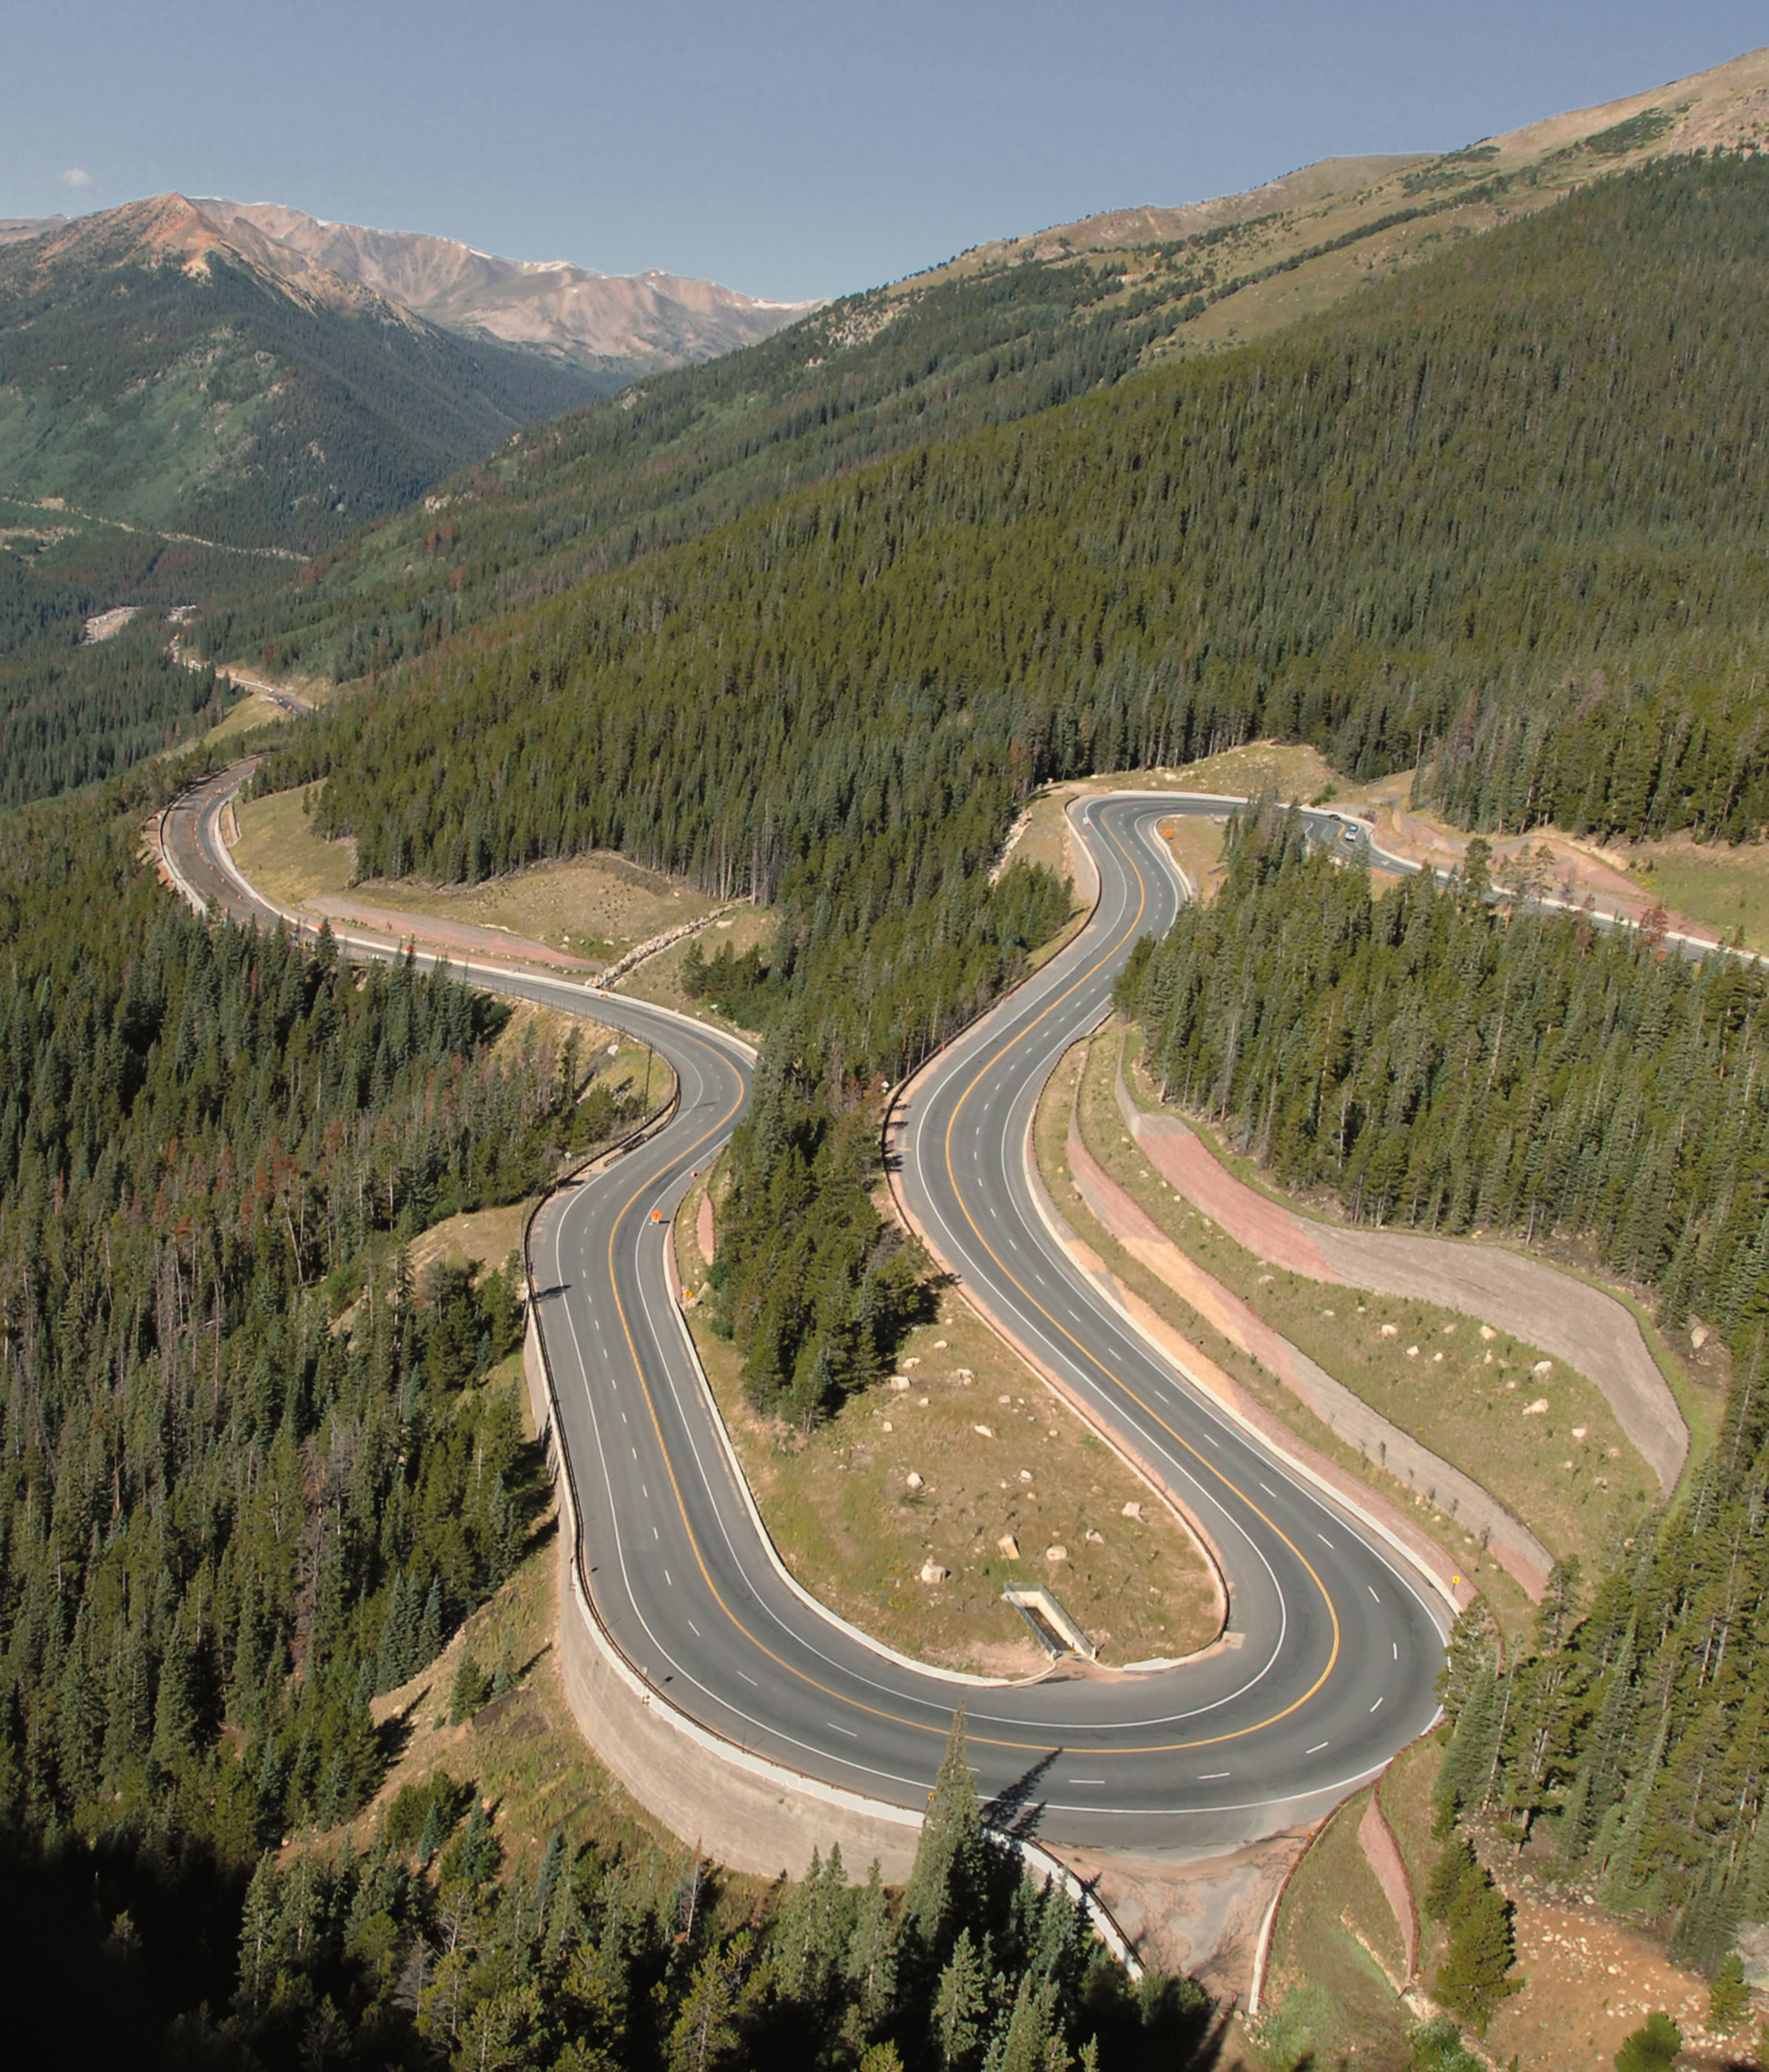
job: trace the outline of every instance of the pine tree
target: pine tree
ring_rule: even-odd
[[[1433,1984],[1433,1993],[1440,2003],[1484,2036],[1493,2013],[1504,2000],[1521,1990],[1522,1980],[1508,1976],[1516,1958],[1509,1907],[1483,1867],[1476,1863],[1472,1873],[1461,1877],[1446,1919],[1450,1939]]]
[[[850,1995],[850,2009],[844,2030],[851,2045],[874,2037],[890,2016],[897,2000],[898,1972],[897,1930],[876,1859],[856,1906],[845,1963],[845,1976]]]
[[[241,1918],[236,2005],[247,2012],[256,2009],[267,1995],[280,1948],[281,1897],[274,1856],[268,1851],[259,1860],[247,1890]]]
[[[1503,1697],[1500,1671],[1491,1663],[1476,1667],[1442,1762],[1434,1789],[1437,1833],[1446,1834],[1459,1811],[1484,1801],[1499,1753]]]
[[[1457,1725],[1463,1708],[1482,1674],[1496,1667],[1500,1656],[1500,1634],[1489,1605],[1484,1597],[1476,1595],[1459,1614],[1452,1628],[1443,1666],[1436,1681],[1436,1693],[1452,1730]]]
[[[696,1968],[669,2037],[667,2058],[670,2072],[709,2072],[737,2043],[738,2033],[736,2016],[740,2003],[742,1975],[748,1954],[747,1938],[739,1935],[728,1950],[709,1951]]]
[[[1462,1905],[1464,1889],[1477,1885],[1485,1876],[1471,1844],[1459,1833],[1452,1835],[1434,1863],[1421,1897],[1421,1909],[1428,1920],[1447,1923],[1455,1917]]]
[[[935,2033],[942,2064],[951,2072],[967,2065],[978,2048],[981,2037],[980,2021],[987,2003],[987,1981],[967,1926],[960,1932],[947,1963],[940,1975],[932,2004]]]
[[[992,2047],[990,2054],[991,2072],[1067,2072],[1071,2062],[1057,2024],[1057,1988],[1051,1980],[1036,1980],[1028,1975],[1021,1980],[1007,2026],[999,2041],[999,2050]]]
[[[1705,2025],[1711,2033],[1727,2033],[1738,2027],[1750,2015],[1752,2004],[1751,1991],[1745,1977],[1742,1961],[1736,1950],[1730,1950],[1722,1959],[1711,1981],[1709,2006]]]
[[[1630,2033],[1614,2057],[1616,2072],[1671,2072],[1681,2047],[1682,2034],[1676,2022],[1663,2011],[1653,2011],[1641,2028]]]
[[[987,1846],[975,1782],[967,1753],[965,1708],[961,1704],[954,1714],[946,1751],[930,1799],[903,1903],[903,1926],[930,1954],[942,1959],[955,1939],[958,1924],[967,1918],[983,1891]]]

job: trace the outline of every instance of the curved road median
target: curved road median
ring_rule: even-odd
[[[980,1789],[1000,1826],[1060,1844],[1188,1857],[1318,1818],[1432,1720],[1443,1617],[1420,1574],[1345,1508],[1300,1478],[1161,1359],[1065,1256],[1036,1215],[1024,1181],[1025,1127],[1049,1064],[1104,1009],[1113,977],[1139,934],[1167,926],[1180,893],[1153,826],[1171,798],[1090,802],[1080,829],[1102,880],[1094,915],[1073,941],[917,1079],[903,1108],[901,1186],[947,1263],[1065,1376],[1100,1426],[1155,1466],[1221,1554],[1234,1646],[1140,1677],[967,1687],[971,1750]],[[533,1227],[534,1323],[552,1379],[552,1427],[569,1471],[583,1617],[605,1642],[597,1672],[569,1640],[581,1691],[597,1676],[669,1724],[715,1793],[737,1772],[811,1805],[806,1826],[827,1836],[838,1807],[893,1830],[917,1824],[946,1743],[958,1691],[950,1678],[884,1656],[782,1582],[722,1444],[715,1406],[676,1316],[665,1240],[690,1176],[725,1141],[748,1097],[748,1051],[706,1024],[548,974],[474,961],[459,972],[471,983],[595,1018],[650,1042],[676,1072],[679,1105],[663,1128],[553,1198]],[[262,923],[285,919],[256,896],[228,858],[216,823],[237,771],[203,787],[165,817],[169,867],[189,894]],[[630,1781],[663,1788],[662,1759],[637,1751]],[[344,940],[351,954],[387,955],[387,944]]]

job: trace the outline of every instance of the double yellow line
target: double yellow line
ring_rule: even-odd
[[[1111,1373],[1023,1284],[988,1243],[965,1203],[953,1164],[952,1140],[959,1113],[979,1083],[1024,1036],[1027,1036],[1107,964],[1139,924],[1147,906],[1147,884],[1129,849],[1110,828],[1103,828],[1139,884],[1137,913],[1099,959],[1051,1001],[1034,1021],[991,1054],[961,1093],[945,1135],[945,1157],[952,1191],[977,1241],[1021,1297],[1093,1367],[1252,1514],[1290,1551],[1319,1591],[1332,1628],[1328,1663],[1307,1691],[1288,1704],[1255,1722],[1215,1735],[1165,1743],[1090,1749],[1091,1755],[1124,1757],[1171,1754],[1221,1745],[1264,1732],[1307,1705],[1332,1675],[1341,1649],[1340,1622],[1331,1593],[1308,1558],[1266,1514],[1117,1375]],[[753,1632],[728,1604],[711,1574],[687,1510],[619,1289],[615,1268],[615,1250],[627,1217],[659,1184],[654,1177],[630,1194],[615,1217],[608,1245],[609,1283],[622,1331],[693,1556],[711,1596],[733,1627],[778,1669],[840,1707],[941,1739],[946,1727],[871,1704],[826,1684],[784,1659]],[[983,1746],[1049,1753],[1050,1743],[972,1733],[969,1738]],[[741,1096],[717,1122],[682,1154],[684,1159],[720,1135],[743,1107]]]

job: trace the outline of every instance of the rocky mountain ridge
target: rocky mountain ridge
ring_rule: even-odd
[[[769,336],[819,304],[765,302],[713,282],[655,270],[632,276],[608,276],[567,261],[534,262],[506,259],[442,236],[377,229],[318,219],[286,206],[205,198],[198,205],[231,232],[268,237],[350,281],[384,295],[447,329],[542,348],[604,368],[640,373],[701,361]]]
[[[170,193],[74,220],[0,246],[0,496],[31,506],[50,498],[100,519],[242,548],[315,552],[368,520],[404,507],[439,479],[490,454],[522,427],[612,392],[625,377],[574,362],[450,331],[243,220],[222,225],[184,196]]]
[[[700,362],[767,337],[819,304],[770,302],[709,282],[654,270],[634,276],[606,276],[567,261],[536,262],[508,260],[448,238],[330,222],[283,205],[166,195],[79,218],[0,219],[0,249],[43,238],[46,260],[137,239],[195,262],[207,251],[227,246],[298,294],[335,307],[364,307],[364,294],[457,334],[540,349],[603,376],[631,376]]]
[[[1582,154],[1600,165],[1617,158],[1673,156],[1700,150],[1769,149],[1769,47],[1640,93],[1554,115],[1451,152],[1329,157],[1243,192],[1174,206],[1147,206],[1107,211],[1030,234],[986,241],[963,255],[954,265],[1057,257],[1168,243],[1254,220],[1375,193],[1414,194],[1495,175],[1512,174]]]

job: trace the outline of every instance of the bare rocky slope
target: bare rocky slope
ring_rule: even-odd
[[[285,206],[204,199],[199,206],[233,234],[269,238],[450,330],[550,350],[565,357],[636,374],[699,362],[765,338],[818,305],[765,302],[710,282],[653,271],[638,275],[609,277],[565,261],[538,263],[502,258],[445,237],[369,228],[317,219]]]

